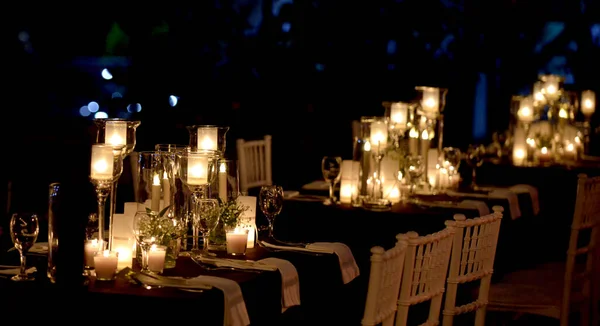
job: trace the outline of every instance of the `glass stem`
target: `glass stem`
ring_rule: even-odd
[[[208,252],[209,246],[209,231],[205,232],[203,232],[203,252]]]
[[[143,250],[142,248],[142,271],[147,271],[148,269],[148,261],[149,257],[148,253],[148,249],[144,248]]]
[[[273,224],[272,219],[269,219],[268,224],[269,222],[269,233],[268,235],[269,239],[274,239]]]
[[[112,243],[113,231],[114,217],[116,210],[116,205],[117,199],[116,199],[118,180],[116,180],[112,185],[110,193],[110,201],[109,206],[110,204],[109,219],[109,235],[108,250],[112,250]]]
[[[24,278],[27,277],[26,270],[26,256],[21,249],[20,254],[20,276]]]
[[[192,250],[199,250],[199,234],[197,225],[192,227],[193,237],[193,245]]]
[[[105,228],[105,211],[107,195],[108,195],[107,192],[102,189],[97,189],[96,192],[97,192],[98,214],[98,240],[103,243],[105,240],[104,234]]]

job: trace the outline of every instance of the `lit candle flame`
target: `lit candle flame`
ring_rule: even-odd
[[[153,185],[160,185],[160,181],[159,176],[158,174],[155,174],[153,178]]]

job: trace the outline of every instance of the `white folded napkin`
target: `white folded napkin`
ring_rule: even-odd
[[[0,268],[0,275],[5,275],[9,276],[12,275],[16,275],[20,273],[20,267],[18,266],[14,266],[14,268],[8,268],[6,269]],[[27,269],[26,270],[26,274],[30,274],[35,272],[37,271],[36,267],[31,267]]]
[[[189,279],[178,277],[166,277],[153,274],[137,273],[132,276],[143,284],[151,286],[169,287],[185,289],[207,290],[212,289],[212,286],[203,283],[193,278]]]
[[[328,248],[329,249],[336,253],[339,259],[343,282],[346,284],[350,282],[358,276],[360,275],[360,272],[353,255],[349,247],[345,244],[338,242],[316,242],[306,246],[307,249],[319,249],[323,250]]]
[[[516,193],[508,189],[496,189],[489,193],[490,198],[501,198],[509,200],[509,206],[511,217],[513,220],[521,217],[521,213],[519,205],[518,197],[517,197]]]
[[[477,200],[464,200],[459,203],[459,206],[469,208],[473,208],[478,210],[479,212],[479,217],[484,216],[490,214],[489,208],[487,204],[485,202]]]
[[[224,278],[204,275],[200,275],[193,279],[205,284],[213,286],[223,291],[224,295],[224,309],[225,313],[224,320],[224,326],[245,326],[250,324],[250,321],[241,289],[238,283],[232,280]]]
[[[247,269],[269,271],[275,271],[279,268],[273,264],[271,264],[261,261],[242,260],[236,259],[230,259],[211,257],[198,256],[194,258],[203,263],[213,265],[217,267],[227,267],[241,269]]]
[[[317,180],[310,183],[303,185],[301,188],[305,190],[328,190],[329,188],[329,183],[323,180]]]
[[[281,275],[282,281],[282,312],[293,306],[300,305],[300,298],[299,277],[295,266],[290,262],[286,260],[272,257],[257,261],[270,265],[276,266]]]
[[[270,243],[261,240],[260,243],[264,246],[270,248],[279,250],[292,251],[308,252],[317,253],[324,253],[333,254],[334,252],[335,251],[331,248],[323,247],[310,247],[309,249],[308,245],[305,247],[294,246],[288,245],[277,245]]]
[[[533,211],[534,215],[538,214],[540,210],[539,197],[538,189],[537,188],[530,185],[524,184],[519,184],[508,188],[512,191],[518,194],[521,193],[529,193],[530,196],[532,200]]]

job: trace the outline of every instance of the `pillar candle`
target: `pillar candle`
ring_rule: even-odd
[[[94,260],[95,270],[97,280],[110,280],[114,279],[116,272],[118,264],[118,253],[109,251],[108,249],[103,251],[99,252],[94,256]]]
[[[219,198],[224,202],[228,201],[227,200],[227,166],[225,162],[221,162],[219,165],[218,182],[218,188]]]
[[[527,145],[526,141],[525,132],[521,126],[515,129],[513,146],[513,150],[512,157],[514,165],[522,165],[527,157]]]
[[[582,92],[581,97],[581,111],[584,116],[589,118],[595,111],[595,94],[592,90],[587,90]]]
[[[409,132],[409,153],[412,155],[418,155],[418,150],[419,134],[417,130],[413,128]]]
[[[151,188],[151,209],[156,212],[160,211],[161,184],[158,173],[157,175],[156,173],[153,178],[153,182]]]
[[[423,130],[422,134],[421,135],[421,145],[420,154],[423,159],[428,158],[429,151],[430,147],[430,140],[429,135],[427,130]]]
[[[244,255],[246,251],[247,244],[248,238],[248,230],[241,228],[235,228],[234,230],[226,232],[226,241],[227,253],[233,255]]]
[[[353,188],[353,183],[352,179],[346,179],[342,178],[340,188],[340,202],[344,204],[349,204],[352,202]]]
[[[166,255],[166,246],[156,245],[154,243],[148,251],[148,269],[153,272],[162,273],[164,266]]]
[[[163,186],[163,195],[164,207],[166,207],[170,205],[171,195],[170,188],[170,184],[166,171],[163,174],[162,184]]]
[[[134,242],[132,238],[128,238],[118,237],[113,236],[112,247],[113,251],[118,252],[118,264],[117,269],[121,270],[127,267],[132,267],[133,251],[134,246]]]
[[[85,242],[84,249],[84,265],[87,267],[93,268],[94,266],[94,258],[95,254],[99,251],[103,251],[104,248],[101,248],[100,244],[102,244],[96,239],[91,239],[93,240],[88,240]]]

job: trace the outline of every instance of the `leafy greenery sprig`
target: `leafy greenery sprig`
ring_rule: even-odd
[[[229,227],[237,227],[240,223],[240,218],[243,212],[244,212],[250,208],[241,204],[235,199],[226,201],[219,200],[221,209],[220,217],[222,222],[224,226]]]
[[[173,239],[182,235],[187,228],[186,224],[165,216],[171,207],[169,205],[159,212],[154,211],[149,208],[146,208],[146,212],[150,218],[142,221],[140,228],[146,232],[146,231],[150,234],[154,234],[159,237],[161,243],[168,244]]]

